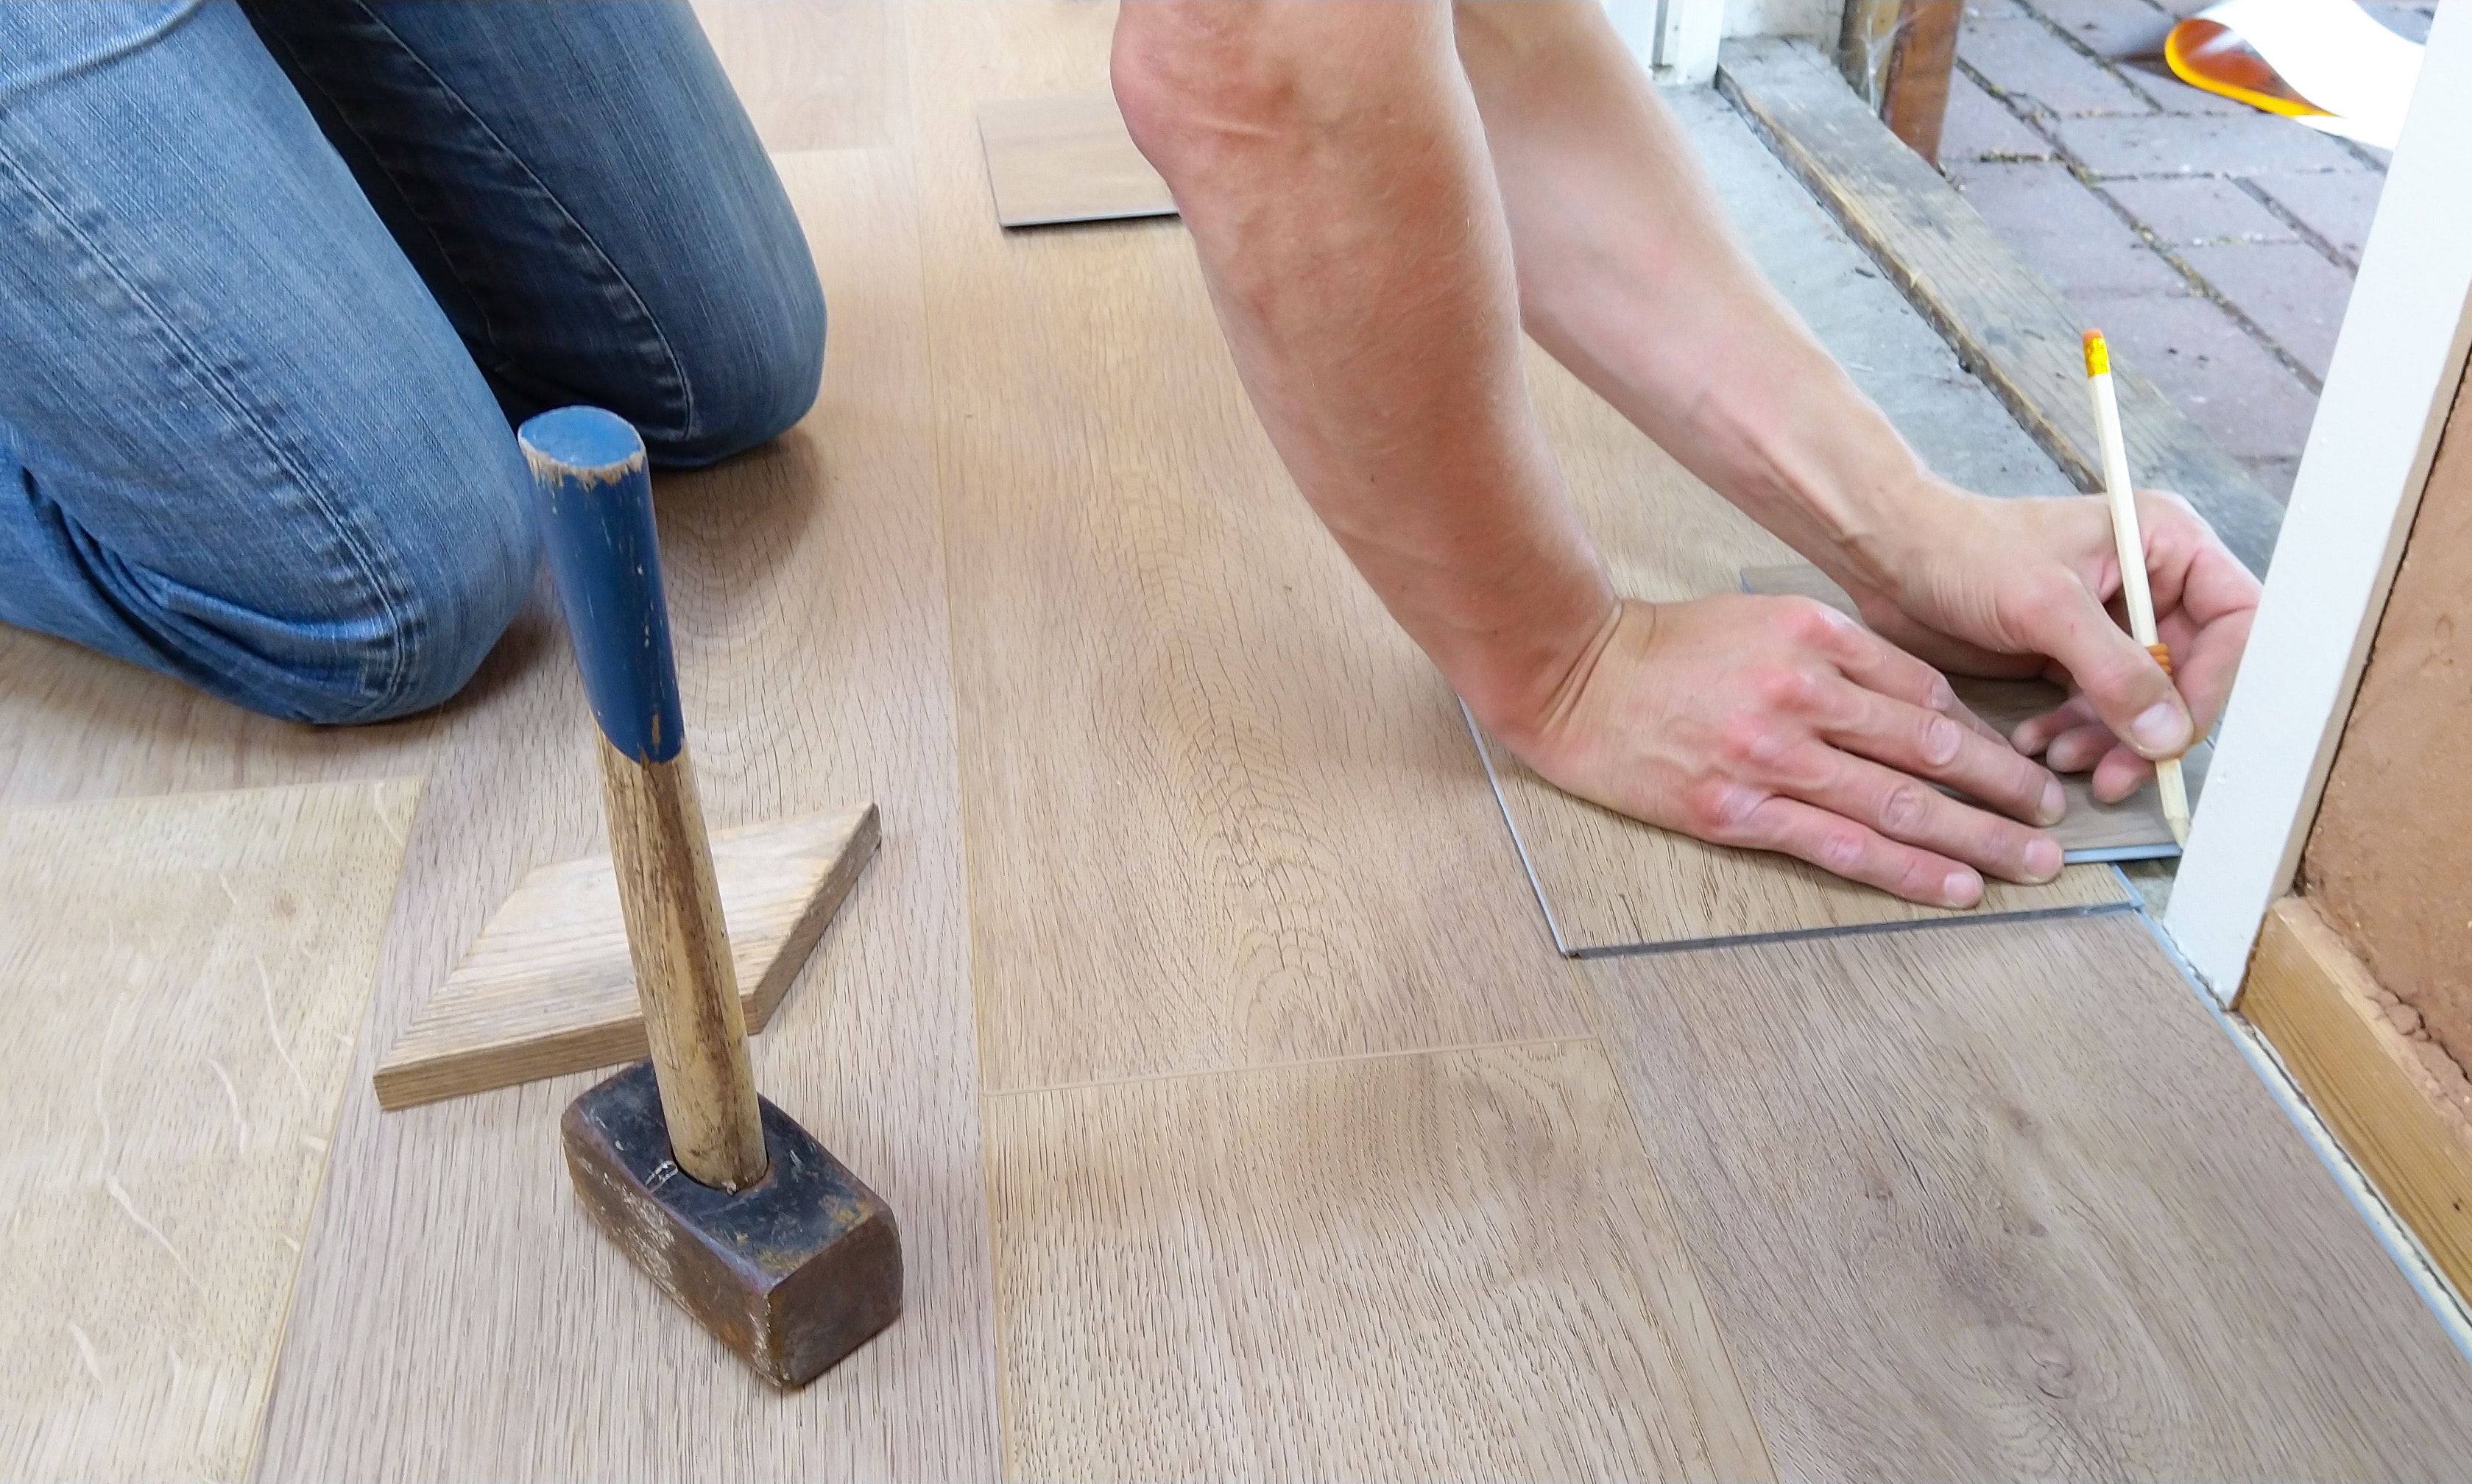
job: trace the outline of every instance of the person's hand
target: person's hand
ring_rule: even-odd
[[[2173,659],[2170,677],[2127,633],[2120,601],[2121,577],[2106,502],[2101,497],[1996,500],[1951,491],[1936,515],[1878,560],[1895,575],[1873,585],[1839,575],[1874,629],[1946,670],[1978,674],[2043,674],[2070,688],[2071,697],[2059,710],[2023,724],[2011,739],[2017,749],[2065,773],[2093,769],[2092,792],[2106,803],[2125,797],[2151,776],[2151,759],[2177,756],[2210,730],[2226,701],[2259,599],[2261,586],[2185,503],[2171,493],[2140,491],[2139,519],[2159,636]]]
[[[1940,673],[1826,606],[1804,599],[1729,596],[1673,603],[1622,602],[1538,726],[1508,742],[1557,787],[1626,814],[1718,843],[1780,852],[1922,904],[1967,907],[1982,898],[1982,872],[2019,882],[2049,882],[2062,867],[2058,842],[2017,820],[2047,826],[2060,818],[2065,803],[2057,780],[1964,710]],[[1925,779],[1945,783],[1991,808],[1975,807],[1934,789]]]

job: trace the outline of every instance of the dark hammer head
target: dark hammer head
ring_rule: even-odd
[[[776,1385],[802,1386],[891,1323],[900,1314],[903,1269],[897,1228],[890,1207],[775,1105],[762,1100],[759,1110],[770,1167],[763,1180],[733,1194],[701,1184],[684,1174],[673,1160],[653,1066],[645,1061],[580,1095],[561,1119],[571,1180],[591,1215],[672,1298]]]

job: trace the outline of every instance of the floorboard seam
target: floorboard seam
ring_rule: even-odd
[[[1822,939],[1945,929],[1955,927],[2006,924],[2052,919],[2088,918],[2140,910],[2134,897],[2115,902],[1916,920],[1826,926],[1747,934],[1587,948],[1574,951],[1568,956],[1583,961],[1663,954],[1721,948],[1743,948]]]
[[[982,1095],[983,1102],[1038,1095],[1142,1085],[1159,1082],[1277,1072],[1306,1068],[1337,1066],[1408,1057],[1448,1055],[1470,1051],[1555,1046],[1578,1042],[1597,1043],[1600,1038],[1592,1027],[1578,1033],[1502,1040],[1492,1040],[1254,1063],[986,1091]]]
[[[1505,797],[1483,736],[1462,697],[1459,703],[1475,749],[1496,801],[1497,807],[1546,922],[1557,952],[1565,957],[1585,956],[1570,947],[1560,928],[1518,830],[1513,813]]]

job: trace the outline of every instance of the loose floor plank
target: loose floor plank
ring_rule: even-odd
[[[1825,1478],[2413,1478],[2459,1476],[2472,1452],[2472,1372],[2139,918],[2124,915],[1868,934],[1590,964],[1606,1043],[1782,1473]]]
[[[371,1081],[381,1107],[395,1109],[646,1058],[649,1046],[612,862],[606,856],[535,868],[492,916],[474,945],[383,1057]],[[761,1034],[878,846],[881,829],[872,804],[716,833],[709,842],[747,1032]]]
[[[0,1072],[9,1093],[5,1159],[0,1161],[0,1478],[237,1478],[250,1471],[289,1305],[419,789],[417,780],[383,780],[0,811]]]
[[[1714,846],[1628,819],[1563,794],[1482,732],[1478,737],[1516,842],[1560,948],[1575,956],[1812,930],[1944,919],[1961,914],[1907,904],[1783,857]],[[1743,571],[1785,564],[1792,552],[1692,477],[1557,364],[1531,348],[1531,389],[1581,509],[1623,591],[1654,601],[1738,591]],[[2128,895],[2109,868],[2080,864],[2044,887],[1990,883],[1978,914],[2088,910],[2125,904]]]
[[[913,13],[922,216],[952,600],[962,779],[984,1062],[990,1088],[1004,1089],[1571,1033],[1582,1022],[1566,979],[1509,993],[1547,944],[1448,689],[1383,610],[1291,484],[1243,396],[1180,224],[1140,222],[1007,235],[991,218],[974,115],[982,101],[1104,87],[1112,11],[1075,3],[926,8]]]
[[[1770,1464],[1602,1050],[1581,1040],[992,1096],[987,1111],[1011,1474],[1026,1478],[1759,1478]]]
[[[586,1220],[561,1169],[557,1119],[586,1075],[383,1115],[365,1097],[347,1107],[271,1412],[265,1477],[652,1478],[992,1477],[999,1470],[985,1205],[945,624],[913,198],[902,149],[786,154],[778,162],[818,260],[833,318],[819,407],[783,440],[714,470],[657,481],[660,530],[683,697],[706,815],[716,830],[875,798],[883,813],[884,847],[753,1054],[758,1086],[891,1201],[901,1226],[910,1284],[902,1320],[806,1391],[780,1396],[693,1325]],[[526,870],[604,849],[590,718],[549,603],[537,601],[493,662],[501,692],[450,727],[420,815],[380,976],[369,1044],[386,1045]]]
[[[1111,93],[1102,92],[987,102],[979,106],[981,136],[999,222],[1008,228],[1177,214],[1169,189],[1132,142]]]
[[[2176,858],[2180,853],[2162,810],[2159,795],[2151,784],[2120,802],[2106,804],[2092,795],[2090,772],[2061,775],[2068,813],[2052,831],[2071,862],[2137,860]],[[1960,699],[1979,718],[2007,736],[2029,718],[2054,711],[2066,697],[2059,688],[2039,680],[1997,680],[1952,675],[1952,685]],[[1849,595],[1813,566],[1798,564],[1750,569],[1742,574],[1742,588],[1748,593],[1808,596],[1860,621],[1862,616]],[[2183,758],[2185,782],[2193,804],[2200,794],[2213,753],[2211,743],[2200,742]]]
[[[418,775],[426,770],[435,741],[436,714],[373,727],[318,728],[257,716],[206,695],[184,684],[54,638],[0,624],[0,807]]]

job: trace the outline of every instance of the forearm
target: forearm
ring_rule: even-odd
[[[1675,121],[1592,2],[1457,6],[1458,44],[1482,113],[1516,252],[1521,307],[1530,332],[1554,355],[1701,479],[1824,568],[1876,583],[1882,540],[1923,520],[1913,507],[1942,494],[1874,405],[1861,393],[1757,271],[1730,229]]]
[[[1118,26],[1115,84],[1134,136],[1176,191],[1241,377],[1294,479],[1386,604],[1484,718],[1513,730],[1543,711],[1610,619],[1615,597],[1537,432],[1526,394],[1509,245],[1476,113],[1453,54],[1448,12],[1423,6],[1129,4]]]

